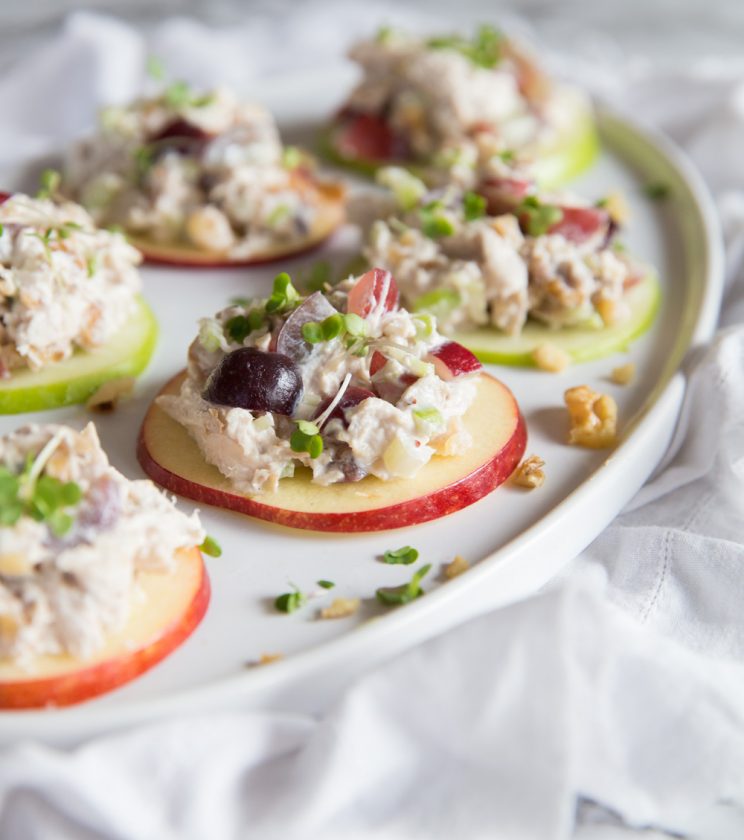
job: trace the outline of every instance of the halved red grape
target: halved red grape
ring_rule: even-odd
[[[321,292],[314,292],[294,310],[281,327],[276,340],[276,351],[296,361],[300,361],[308,355],[313,347],[302,337],[302,327],[305,323],[314,322],[320,322],[337,312]]]
[[[342,157],[379,162],[389,161],[406,157],[407,150],[405,142],[393,132],[385,119],[375,114],[364,113],[346,114],[341,124],[336,130],[334,137],[335,148]]]
[[[169,150],[176,151],[182,154],[199,151],[212,139],[212,135],[197,126],[182,118],[177,118],[165,125],[161,130],[151,137],[149,142],[158,150],[164,151]]]
[[[291,417],[302,395],[303,389],[302,377],[294,361],[283,354],[263,351],[245,346],[226,355],[210,375],[202,397],[212,403],[258,411],[267,411]]]
[[[398,287],[390,272],[379,268],[374,268],[361,276],[349,293],[347,303],[347,312],[356,314],[365,319],[378,305],[382,306],[383,311],[391,311],[397,308],[399,296]]]

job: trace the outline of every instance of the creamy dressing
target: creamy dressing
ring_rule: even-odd
[[[176,550],[202,544],[205,536],[196,512],[189,517],[176,510],[174,504],[149,481],[129,481],[109,464],[92,423],[80,432],[64,426],[29,425],[0,438],[0,465],[19,476],[30,457],[43,462],[39,473],[65,482],[75,482],[83,493],[80,501],[67,509],[72,519],[71,527],[61,536],[47,523],[23,514],[14,525],[0,525],[0,655],[32,670],[36,656],[68,654],[85,660],[103,646],[108,635],[125,625],[138,590],[137,577],[140,572],[173,573]]]

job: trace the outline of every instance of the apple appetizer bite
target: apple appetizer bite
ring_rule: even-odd
[[[476,176],[492,173],[498,177],[504,160],[520,159],[530,163],[534,174],[546,187],[570,180],[593,162],[599,147],[589,100],[577,90],[550,80],[524,48],[491,26],[481,26],[472,39],[455,36],[422,38],[385,28],[373,39],[354,45],[349,56],[360,65],[363,76],[334,120],[325,138],[326,151],[333,160],[370,174],[381,165],[396,163],[417,168],[428,180],[438,182],[472,182]]]
[[[104,382],[136,376],[145,368],[153,351],[157,333],[154,316],[139,295],[141,280],[138,269],[142,256],[120,234],[97,228],[88,213],[77,204],[20,194],[0,195],[0,414],[42,410],[87,400]]]
[[[472,350],[482,361],[519,365],[541,365],[546,345],[553,349],[552,357],[577,362],[595,358],[623,349],[651,324],[658,305],[659,287],[653,272],[632,258],[614,238],[624,218],[619,197],[591,204],[572,194],[541,195],[531,180],[522,178],[494,182],[481,194],[452,185],[434,190],[402,168],[387,168],[380,171],[378,179],[389,188],[390,217],[370,224],[364,256],[369,264],[387,269],[395,275],[404,302],[412,311],[436,314],[439,328]]]
[[[465,507],[489,493],[509,476],[520,460],[526,443],[525,426],[513,396],[503,384],[483,372],[477,359],[462,346],[439,336],[433,316],[410,313],[398,306],[398,289],[390,272],[374,269],[358,278],[348,278],[326,296],[319,292],[300,298],[286,274],[278,275],[270,298],[232,306],[203,321],[188,354],[188,369],[167,384],[144,420],[138,454],[145,471],[158,483],[187,497],[292,527],[328,531],[353,532],[397,528],[437,518]]]
[[[312,158],[294,147],[283,147],[272,115],[260,105],[241,103],[224,88],[197,95],[180,81],[165,87],[158,97],[140,99],[125,107],[111,107],[102,112],[98,134],[75,145],[68,156],[64,188],[80,201],[102,225],[120,224],[149,261],[178,265],[212,266],[261,263],[303,251],[320,244],[343,220],[344,193],[339,184],[320,180],[314,173]]]
[[[0,438],[0,709],[13,709],[69,705],[113,689],[152,667],[190,635],[204,614],[211,594],[199,547],[206,539],[196,513],[187,518],[149,480],[130,481],[109,465],[92,423],[80,432],[64,426],[26,426]]]

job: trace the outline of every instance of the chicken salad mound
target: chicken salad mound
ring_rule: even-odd
[[[172,501],[147,480],[130,481],[110,465],[92,423],[79,432],[59,425],[28,425],[0,438],[0,657],[30,668],[36,656],[66,654],[87,659],[104,645],[108,634],[125,626],[134,597],[138,595],[138,576],[141,572],[172,573],[176,566],[175,551],[200,545],[206,538],[196,513],[189,517],[177,510]]]
[[[17,370],[25,368],[36,370],[68,358],[77,350],[90,350],[103,345],[120,329],[134,311],[141,281],[137,267],[141,260],[139,252],[130,246],[121,234],[97,228],[90,216],[81,206],[68,201],[59,202],[46,197],[32,198],[23,194],[14,194],[0,204],[0,379],[7,379]]]
[[[362,77],[337,117],[334,139],[340,156],[424,163],[440,173],[441,179],[471,185],[479,178],[501,174],[504,162],[511,163],[520,158],[529,163],[544,149],[570,131],[578,106],[586,110],[587,104],[576,90],[553,84],[528,51],[495,28],[483,24],[470,39],[456,35],[424,38],[384,27],[375,38],[362,41],[351,48],[350,57],[362,68]]]
[[[86,207],[100,224],[120,224],[128,233],[156,243],[179,245],[222,254],[231,259],[249,259],[272,248],[292,247],[310,236],[328,191],[314,178],[311,159],[295,147],[283,147],[272,115],[262,106],[238,101],[230,91],[220,88],[199,96],[181,81],[165,87],[159,95],[137,100],[126,106],[107,107],[101,115],[97,134],[75,145],[68,156],[64,187]]]
[[[435,313],[443,333],[489,324],[508,335],[518,335],[529,318],[555,329],[583,325],[603,326],[618,323],[628,316],[624,293],[641,279],[645,271],[613,240],[620,223],[602,203],[592,204],[573,195],[540,195],[531,181],[505,179],[481,194],[452,185],[433,190],[403,169],[392,167],[380,171],[378,178],[388,189],[387,217],[370,223],[363,252],[367,263],[387,269],[395,275],[404,303],[413,310]]]
[[[179,394],[159,396],[158,405],[190,432],[207,462],[216,466],[238,491],[248,494],[273,491],[301,465],[312,470],[312,481],[322,485],[358,481],[369,475],[385,480],[412,477],[435,455],[457,456],[473,443],[462,421],[475,396],[480,363],[464,348],[441,337],[432,316],[399,309],[396,281],[388,271],[373,269],[360,277],[350,277],[332,289],[301,298],[285,273],[275,278],[273,294],[266,299],[237,302],[211,318],[202,319],[199,334],[189,349],[187,374]]]

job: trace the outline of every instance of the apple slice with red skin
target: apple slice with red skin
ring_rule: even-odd
[[[176,567],[172,574],[144,572],[137,577],[144,598],[135,600],[126,626],[109,637],[104,648],[86,661],[67,655],[37,657],[30,669],[0,660],[0,709],[26,709],[72,705],[105,693],[132,680],[157,664],[186,640],[202,620],[210,599],[210,585],[200,551],[196,548],[178,550]]]
[[[382,304],[383,311],[391,311],[397,308],[399,299],[399,292],[398,287],[390,271],[378,268],[373,268],[361,276],[349,292],[347,300],[347,313],[353,313],[365,318],[375,309]]]
[[[482,370],[482,364],[473,353],[461,344],[454,341],[448,341],[431,350],[423,360],[434,364],[435,370],[438,376],[445,381],[450,381],[459,376],[470,374]]]
[[[436,519],[459,510],[486,496],[509,477],[522,458],[526,444],[526,427],[515,399],[507,387],[491,376],[483,374],[478,377],[476,399],[462,421],[473,437],[473,445],[461,455],[449,457],[435,456],[414,478],[385,481],[369,476],[356,483],[324,486],[311,483],[309,471],[299,469],[294,477],[282,479],[276,492],[249,496],[239,493],[216,468],[205,461],[197,445],[184,428],[153,402],[144,420],[138,442],[138,458],[145,472],[160,485],[173,492],[199,502],[217,506],[288,527],[320,531],[349,533],[400,528]],[[162,389],[161,394],[178,394],[185,375],[181,372]]]
[[[297,173],[297,178],[304,193],[315,193],[318,210],[308,234],[286,243],[276,243],[269,245],[246,258],[232,258],[226,253],[201,249],[184,242],[159,242],[127,232],[128,241],[141,252],[148,263],[158,265],[189,268],[215,268],[259,265],[307,253],[321,246],[345,221],[345,190],[339,183],[318,181],[310,175]]]

